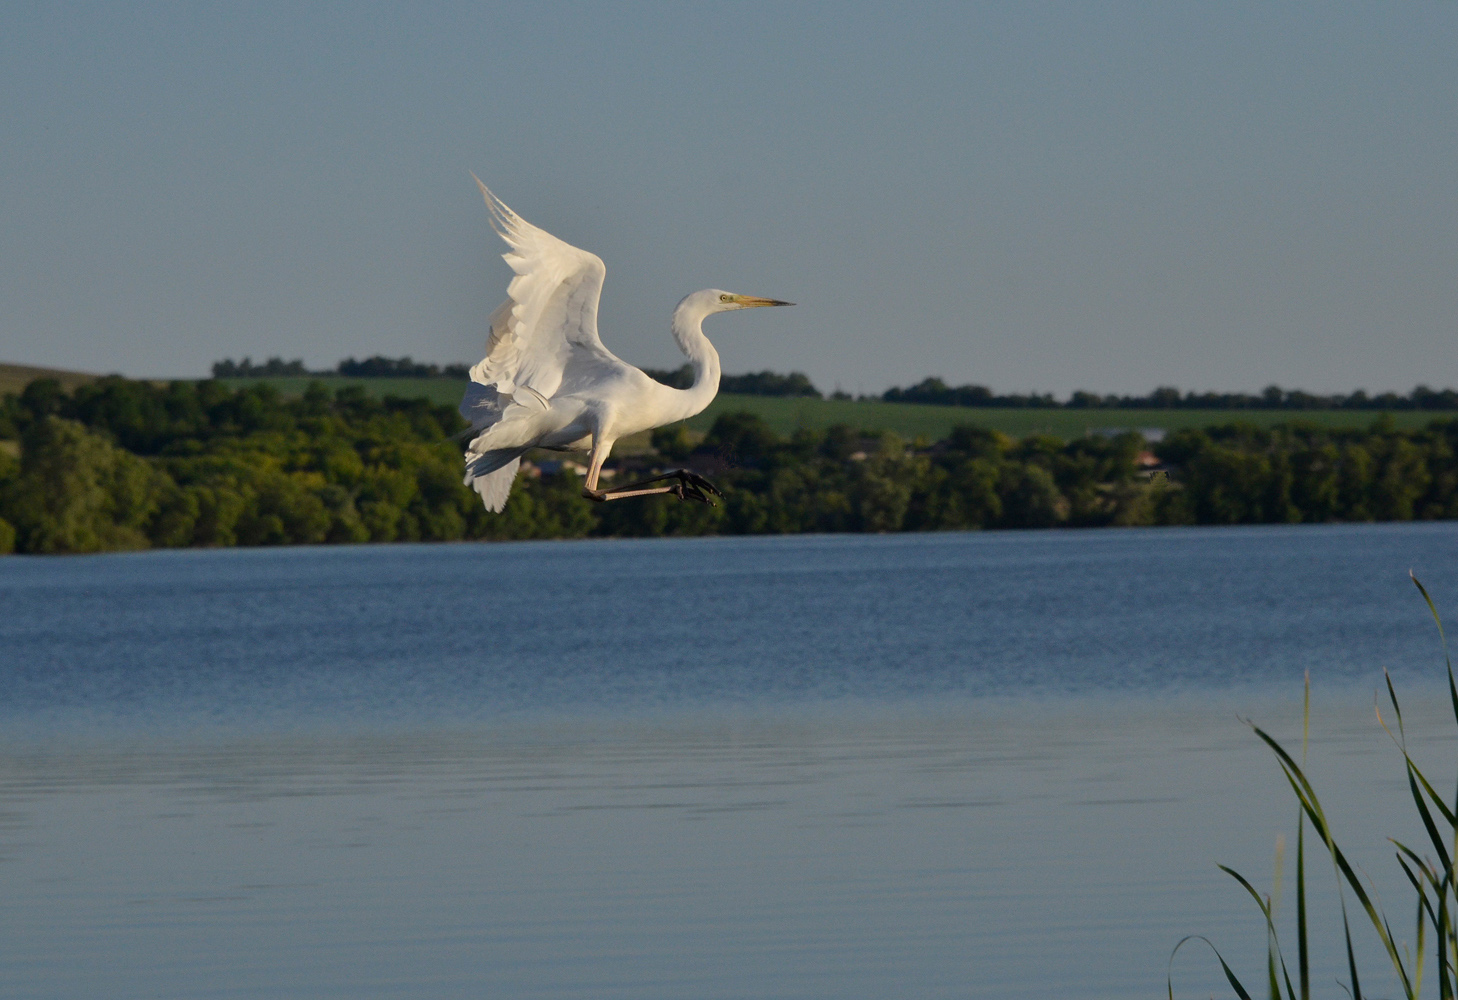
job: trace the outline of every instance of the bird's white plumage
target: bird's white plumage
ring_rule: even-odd
[[[496,513],[503,509],[519,469],[520,457],[512,459],[502,467],[492,472],[476,477],[468,482],[481,497],[485,508]]]
[[[470,370],[470,382],[460,408],[474,434],[465,454],[465,483],[479,493],[488,511],[503,509],[524,452],[534,447],[567,450],[592,450],[586,487],[595,491],[602,464],[616,438],[684,419],[702,410],[716,395],[719,379],[718,355],[700,329],[703,319],[711,313],[754,306],[789,304],[710,290],[686,296],[674,313],[672,332],[695,370],[695,384],[686,391],[664,386],[614,356],[602,343],[597,330],[597,307],[606,271],[602,260],[528,223],[497,198],[477,179],[495,228],[510,249],[503,257],[515,273],[508,287],[508,299],[492,314],[484,358]]]
[[[508,299],[492,316],[486,355],[470,372],[473,382],[498,385],[503,392],[513,392],[515,385],[528,385],[544,400],[555,394],[575,353],[581,351],[609,362],[620,362],[605,349],[597,332],[597,309],[606,269],[601,259],[561,240],[520,218],[477,179],[496,230],[511,249],[503,257],[516,275],[508,286]]]

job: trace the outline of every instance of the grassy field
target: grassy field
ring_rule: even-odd
[[[1104,420],[1089,420],[1078,413],[1070,422],[1067,411],[1052,409],[1023,410],[966,408],[872,401],[826,400],[784,397],[719,396],[706,411],[688,422],[694,430],[707,430],[719,413],[745,409],[757,414],[783,435],[802,427],[822,429],[839,423],[873,432],[892,430],[909,439],[923,437],[931,441],[945,437],[954,425],[971,424],[993,428],[1019,438],[1035,432],[1051,434],[1065,439],[1085,435],[1092,426],[1130,426],[1128,414],[1106,414]],[[1162,426],[1156,422],[1140,423],[1136,426]]]
[[[706,432],[720,413],[744,410],[757,414],[783,436],[800,427],[821,429],[840,423],[868,431],[892,430],[909,439],[940,440],[956,424],[972,424],[997,429],[1017,438],[1039,432],[1067,440],[1106,428],[1172,430],[1187,427],[1202,427],[1239,421],[1265,426],[1299,420],[1329,427],[1365,428],[1380,415],[1377,411],[1322,410],[1309,411],[1153,410],[1095,410],[968,408],[878,402],[721,394],[705,412],[689,420],[691,430]],[[349,385],[358,385],[374,396],[426,397],[439,404],[457,406],[465,383],[445,378],[360,378],[332,376],[319,379],[334,389]],[[0,363],[0,394],[20,391],[32,378],[57,377],[68,390],[97,377],[90,374]],[[301,394],[312,378],[303,377],[227,380],[237,385],[267,382],[289,397]],[[1396,411],[1391,414],[1397,428],[1416,429],[1437,418],[1458,416],[1434,411]]]
[[[688,422],[693,429],[706,430],[717,414],[729,410],[752,410],[785,435],[800,426],[820,429],[838,423],[869,430],[892,430],[908,438],[941,439],[956,424],[971,424],[995,429],[1016,437],[1042,432],[1068,441],[1103,428],[1172,430],[1189,427],[1202,427],[1239,421],[1265,426],[1300,420],[1331,427],[1368,427],[1380,414],[1375,411],[1351,411],[1111,410],[1025,409],[948,407],[873,401],[845,401],[721,395],[704,413]],[[1458,415],[1399,410],[1392,415],[1398,428],[1420,428],[1436,417]]]
[[[1187,427],[1202,427],[1239,421],[1265,426],[1298,420],[1331,427],[1365,428],[1380,415],[1377,411],[1320,410],[1316,411],[1146,410],[1095,410],[968,408],[881,402],[721,394],[705,412],[689,420],[689,428],[704,433],[720,413],[744,410],[756,413],[783,436],[800,427],[822,429],[839,423],[869,431],[893,430],[909,439],[920,437],[937,441],[958,424],[973,424],[996,429],[1016,437],[1040,432],[1068,440],[1104,428],[1172,430]],[[460,402],[464,384],[452,379],[333,378],[324,379],[329,386],[358,385],[375,395],[422,396],[453,406]],[[1399,429],[1418,429],[1437,417],[1458,415],[1424,411],[1395,411],[1392,416]],[[267,381],[288,395],[301,394],[309,378],[274,378],[261,380],[241,379],[236,382]]]

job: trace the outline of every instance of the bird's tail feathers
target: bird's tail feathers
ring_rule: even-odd
[[[509,495],[520,464],[520,456],[528,449],[514,448],[467,454],[464,484],[473,488],[481,497],[486,509],[494,513],[502,510]]]

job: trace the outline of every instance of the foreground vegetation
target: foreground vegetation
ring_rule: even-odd
[[[292,399],[265,383],[240,386],[217,381],[152,383],[109,377],[67,390],[53,380],[38,380],[0,404],[0,439],[19,440],[16,448],[0,450],[0,550],[40,553],[136,548],[416,540],[556,538],[607,535],[876,531],[1458,518],[1458,420],[1438,421],[1420,430],[1401,430],[1387,417],[1361,429],[1237,424],[1172,432],[1149,453],[1140,435],[1015,438],[980,426],[955,426],[940,440],[909,441],[893,432],[869,433],[845,424],[781,433],[751,412],[721,412],[702,435],[685,425],[661,429],[646,454],[622,456],[610,467],[622,478],[684,464],[710,475],[728,495],[714,508],[662,498],[597,505],[582,501],[573,467],[534,455],[503,514],[490,516],[461,484],[460,420],[453,407],[425,399],[375,398],[356,386],[314,383]]]
[[[1300,762],[1267,732],[1252,724],[1254,734],[1272,750],[1298,802],[1296,877],[1296,982],[1292,977],[1278,934],[1276,904],[1280,894],[1280,856],[1277,860],[1277,884],[1275,893],[1265,897],[1240,873],[1221,865],[1254,900],[1264,920],[1267,940],[1264,984],[1270,1000],[1309,1000],[1311,993],[1310,946],[1306,883],[1305,830],[1309,822],[1319,846],[1330,858],[1336,878],[1346,961],[1344,991],[1354,1000],[1364,997],[1347,904],[1348,894],[1354,899],[1357,922],[1365,915],[1391,967],[1394,980],[1407,1000],[1422,997],[1424,976],[1429,961],[1435,968],[1438,1000],[1454,1000],[1458,995],[1458,828],[1458,792],[1449,805],[1409,754],[1400,704],[1389,676],[1386,685],[1394,731],[1378,710],[1378,721],[1397,745],[1404,761],[1406,784],[1429,842],[1416,849],[1392,838],[1396,859],[1415,894],[1413,940],[1407,944],[1393,928],[1367,875],[1356,868],[1338,844],[1318,794],[1305,773],[1310,713],[1310,684],[1307,680]],[[1439,613],[1424,586],[1412,577],[1438,627],[1444,650],[1451,707],[1458,723],[1458,690]],[[1174,950],[1195,939],[1212,947],[1229,985],[1242,1000],[1250,1000],[1251,993],[1207,938],[1196,936],[1183,939]],[[1168,987],[1170,1000],[1174,997],[1172,972]]]

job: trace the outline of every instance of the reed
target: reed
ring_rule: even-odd
[[[1455,860],[1458,856],[1458,791],[1451,805],[1442,798],[1408,752],[1401,709],[1391,678],[1383,672],[1395,733],[1377,705],[1378,722],[1402,752],[1411,797],[1433,850],[1428,857],[1392,838],[1396,858],[1415,894],[1415,947],[1400,946],[1387,918],[1336,841],[1319,798],[1305,772],[1310,712],[1310,678],[1306,678],[1300,762],[1264,730],[1247,720],[1257,737],[1272,750],[1299,804],[1295,871],[1297,958],[1297,979],[1294,985],[1276,929],[1275,915],[1281,884],[1282,845],[1278,842],[1274,895],[1264,897],[1244,876],[1229,867],[1220,866],[1252,896],[1265,921],[1267,937],[1266,989],[1271,1000],[1310,1000],[1310,977],[1306,887],[1305,829],[1308,823],[1332,862],[1335,872],[1349,978],[1346,987],[1354,1000],[1363,998],[1347,903],[1349,893],[1369,922],[1389,960],[1405,999],[1416,1000],[1421,996],[1430,931],[1439,1000],[1458,1000],[1458,882],[1455,878]],[[1169,999],[1173,1000],[1172,969],[1175,955],[1189,941],[1201,941],[1212,949],[1231,988],[1243,1000],[1251,1000],[1251,994],[1211,941],[1198,934],[1181,939],[1172,951],[1167,982]],[[1458,691],[1441,618],[1426,588],[1410,573],[1437,626],[1444,653],[1452,711],[1458,724]]]

